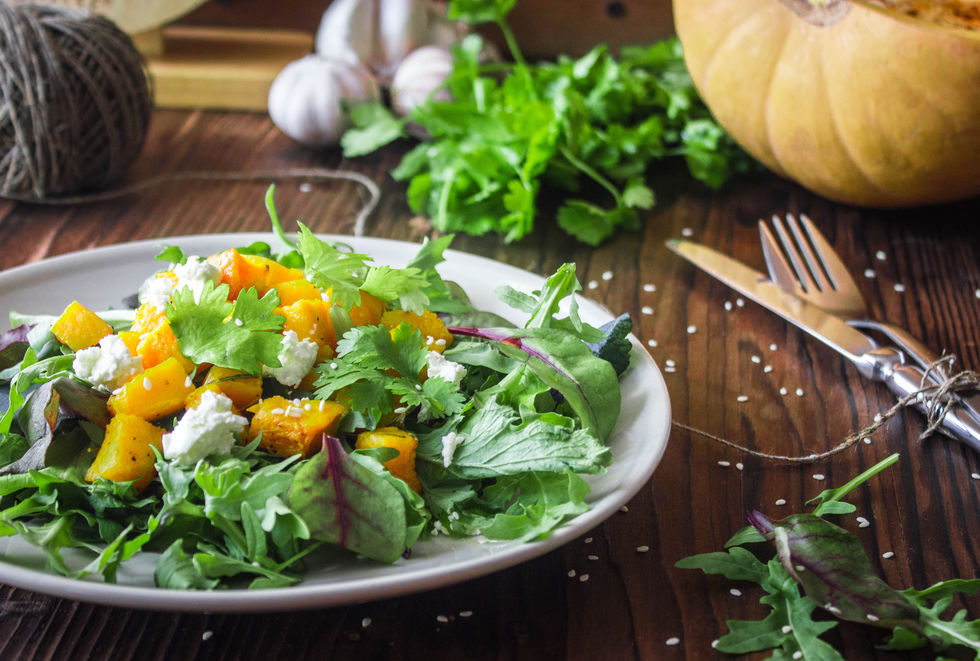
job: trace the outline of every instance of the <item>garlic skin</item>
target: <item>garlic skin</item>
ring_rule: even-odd
[[[426,0],[334,0],[324,13],[316,37],[316,52],[321,55],[349,61],[353,59],[372,69],[386,82],[402,59],[425,41],[429,18],[430,2]]]
[[[445,47],[429,45],[419,48],[411,52],[401,63],[395,72],[391,86],[391,105],[396,114],[400,116],[408,115],[414,108],[426,102],[430,96],[436,101],[450,101],[449,91],[444,88],[440,89],[433,94],[452,72],[453,62],[451,53]]]
[[[348,108],[359,103],[380,100],[380,91],[376,82],[368,71],[354,63],[340,59],[331,59],[314,54],[306,56],[287,65],[274,80],[269,93],[268,108],[270,117],[277,127],[293,139],[308,146],[319,147],[335,145],[350,124]]]

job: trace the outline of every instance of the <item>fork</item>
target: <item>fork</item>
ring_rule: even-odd
[[[888,323],[870,320],[868,307],[854,279],[835,251],[806,215],[801,214],[799,221],[791,214],[787,214],[785,225],[777,215],[771,218],[778,241],[764,221],[758,221],[763,251],[771,279],[785,291],[811,303],[840,318],[856,328],[876,331],[887,337],[910,358],[927,371],[940,357],[903,328]]]

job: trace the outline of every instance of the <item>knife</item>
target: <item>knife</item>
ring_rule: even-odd
[[[880,347],[869,337],[838,318],[782,289],[762,274],[721,253],[693,242],[681,239],[672,239],[665,242],[668,248],[753,301],[775,313],[844,356],[855,365],[862,376],[883,383],[900,399],[920,390],[925,373],[918,365],[906,364],[904,354],[890,347]],[[943,418],[939,430],[980,452],[980,424],[967,405],[961,401],[948,399],[937,403]],[[926,414],[934,404],[932,399],[921,396],[914,401],[915,407]]]

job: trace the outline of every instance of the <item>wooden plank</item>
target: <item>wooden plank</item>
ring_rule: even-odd
[[[147,53],[147,62],[154,86],[155,103],[158,108],[184,108],[265,111],[270,87],[276,76],[286,64],[311,52],[313,47],[313,35],[302,31],[186,26],[169,26],[162,30],[163,43],[161,54]]]

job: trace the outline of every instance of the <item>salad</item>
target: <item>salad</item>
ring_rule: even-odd
[[[611,459],[606,441],[621,405],[617,378],[629,367],[628,315],[596,330],[579,319],[573,295],[579,288],[573,264],[563,265],[538,291],[521,292],[504,285],[497,294],[529,320],[519,329],[494,315],[473,309],[464,292],[436,271],[451,237],[425,242],[405,269],[374,264],[372,258],[320,240],[302,224],[295,244],[289,243],[275,215],[269,193],[267,204],[284,253],[260,242],[205,256],[186,255],[176,247],[165,248],[158,258],[168,264],[142,284],[131,306],[102,312],[87,308],[83,297],[49,316],[11,314],[12,329],[0,337],[0,535],[17,535],[44,551],[48,569],[74,578],[96,573],[113,582],[120,565],[141,552],[156,552],[155,584],[166,588],[280,587],[301,581],[311,554],[347,552],[387,564],[409,555],[414,543],[434,535],[490,540],[537,540],[588,508],[585,474],[601,472]],[[84,551],[85,563],[65,559]]]

